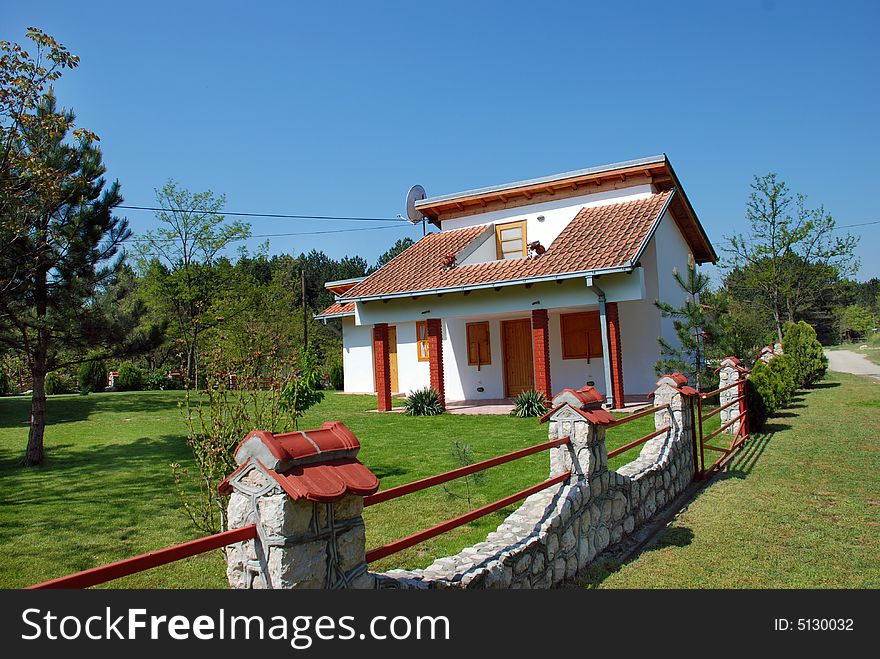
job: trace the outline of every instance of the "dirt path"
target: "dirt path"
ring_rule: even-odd
[[[874,364],[864,355],[848,350],[829,350],[825,352],[829,361],[829,370],[854,374],[872,377],[876,379],[880,379],[880,365]]]

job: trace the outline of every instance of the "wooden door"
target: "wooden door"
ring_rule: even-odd
[[[388,326],[389,358],[390,382],[391,391],[395,393],[399,391],[398,366],[396,329],[396,326]]]
[[[524,391],[534,389],[534,369],[532,351],[531,326],[531,320],[527,318],[502,322],[502,338],[504,362],[504,379],[506,396],[513,397]]]

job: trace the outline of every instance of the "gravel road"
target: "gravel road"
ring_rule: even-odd
[[[880,365],[874,364],[864,355],[848,350],[827,350],[826,352],[829,362],[829,370],[867,376],[880,380]]]

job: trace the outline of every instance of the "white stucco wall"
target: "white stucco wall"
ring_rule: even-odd
[[[350,316],[341,318],[343,333],[343,349],[344,391],[354,393],[370,393],[375,391],[375,382],[372,345],[372,326],[355,326],[354,318]]]
[[[684,302],[687,296],[674,279],[672,272],[675,267],[683,275],[687,270],[690,250],[668,210],[664,215],[655,233],[653,241],[656,254],[656,266],[658,291],[654,297],[679,308]],[[662,318],[660,322],[660,335],[669,341],[677,342],[672,318]]]

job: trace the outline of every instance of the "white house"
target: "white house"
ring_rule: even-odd
[[[673,269],[686,270],[690,254],[697,263],[715,262],[717,256],[665,154],[530,180],[429,198],[416,202],[416,208],[437,229],[366,278],[326,283],[338,301],[317,317],[342,319],[346,392],[378,392],[379,410],[391,410],[391,396],[431,385],[444,401],[507,398],[532,388],[545,393],[592,384],[620,408],[626,400],[641,400],[654,386],[653,366],[659,355],[658,336],[675,341],[672,320],[662,318],[653,301],[658,299],[678,305],[685,296],[673,279]]]

